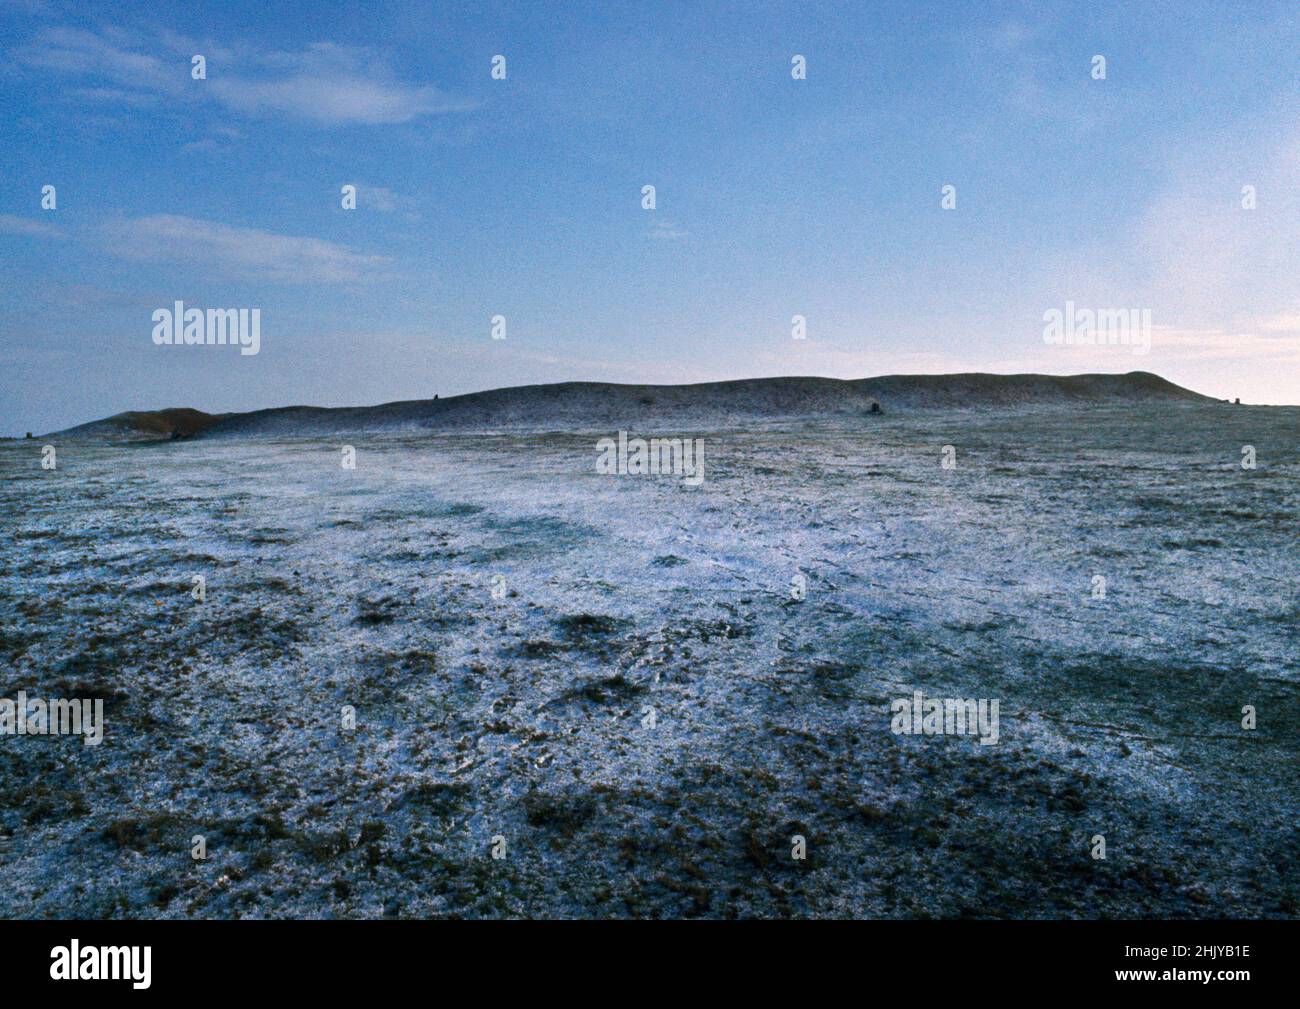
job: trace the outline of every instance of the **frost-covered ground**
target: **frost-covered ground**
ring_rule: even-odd
[[[7,916],[1295,916],[1300,910],[1297,515],[1300,510],[1300,410],[1212,406],[878,416],[818,426],[679,432],[705,438],[707,481],[694,489],[670,477],[597,475],[595,435],[355,437],[356,470],[341,468],[340,441],[179,442],[133,446],[63,443],[55,472],[40,469],[39,441],[1,444],[0,696],[103,697],[106,740],[0,736],[0,914]],[[1000,698],[1000,743],[891,733],[889,701],[917,689],[941,697]],[[206,602],[190,598],[194,574],[206,576]],[[790,858],[794,834],[807,838],[807,860]],[[207,861],[191,859],[193,836],[206,837]],[[942,445],[956,447],[956,469],[940,468]],[[793,600],[790,580],[802,571],[808,596]],[[1241,728],[1243,705],[1257,709],[1258,728]],[[1096,834],[1105,835],[1107,859],[1089,856]],[[1249,443],[1259,468],[1239,465]]]

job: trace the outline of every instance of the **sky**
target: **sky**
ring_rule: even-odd
[[[1151,371],[1201,392],[1251,403],[1300,404],[1300,9],[1295,3],[587,3],[75,3],[2,0],[0,21],[0,435],[50,431],[126,410],[186,406],[217,412],[295,404],[362,405],[543,381],[682,383],[784,374],[858,378],[891,373]],[[261,350],[155,345],[153,313],[180,300],[190,307],[260,309]],[[1067,307],[1151,312],[1150,348],[1047,344],[1045,318]],[[342,186],[356,186],[356,209],[343,208]],[[493,317],[505,317],[505,339],[492,339]],[[494,56],[505,56],[505,79],[493,78]]]

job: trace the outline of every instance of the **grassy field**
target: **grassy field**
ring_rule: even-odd
[[[0,734],[0,915],[11,917],[747,916],[1250,917],[1300,914],[1300,594],[1300,409],[1216,405],[896,414],[837,423],[634,433],[704,439],[706,481],[693,488],[670,476],[597,475],[596,434],[349,437],[357,467],[342,468],[342,439],[58,445],[56,470],[41,469],[40,442],[0,443],[0,696],[103,698],[105,741]],[[1000,700],[999,742],[891,732],[890,702],[919,690],[933,696]],[[1255,446],[1257,468],[1242,469],[1244,445]],[[792,859],[793,836],[805,838],[807,858]],[[1244,705],[1257,710],[1257,728],[1242,728]],[[201,834],[208,858],[190,857]]]

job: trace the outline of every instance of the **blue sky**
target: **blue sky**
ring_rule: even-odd
[[[217,412],[297,403],[362,404],[542,381],[680,382],[784,374],[854,377],[901,372],[1150,370],[1207,393],[1254,402],[1300,403],[1300,9],[1291,4],[1018,4],[300,4],[66,4],[54,1],[0,4],[0,249],[7,279],[0,293],[0,434],[50,430],[123,410],[188,405]],[[262,352],[247,357],[215,347],[155,347],[151,313],[180,299],[195,307],[260,307]],[[1152,310],[1152,349],[1046,346],[1043,313],[1066,304]],[[358,186],[357,210],[340,207],[342,185]],[[490,318],[507,317],[507,339],[491,340]],[[807,80],[791,79],[792,55],[807,58]],[[207,80],[191,79],[192,55],[205,55]],[[807,340],[791,339],[792,316],[807,318]],[[942,186],[956,186],[957,209],[940,208]],[[56,186],[57,209],[41,209],[42,186]],[[656,209],[641,209],[641,186],[656,186]],[[506,56],[507,79],[491,79],[493,55]],[[1241,207],[1244,185],[1256,187],[1256,209]],[[1106,57],[1106,79],[1092,78],[1093,56]]]

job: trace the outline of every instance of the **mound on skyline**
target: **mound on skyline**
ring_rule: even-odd
[[[1091,374],[1074,376],[967,374],[886,376],[856,380],[809,377],[779,377],[684,385],[640,385],[576,382],[504,388],[445,398],[405,401],[365,407],[281,407],[243,413],[211,414],[191,409],[127,412],[57,433],[66,437],[149,439],[181,438],[310,437],[340,433],[448,431],[629,429],[653,424],[701,428],[755,420],[808,419],[868,415],[876,402],[886,411],[1037,406],[1216,402],[1145,371],[1124,374]]]
[[[77,426],[57,433],[63,437],[120,438],[139,440],[154,440],[191,437],[232,414],[209,414],[193,408],[167,408],[153,411],[129,411]]]

